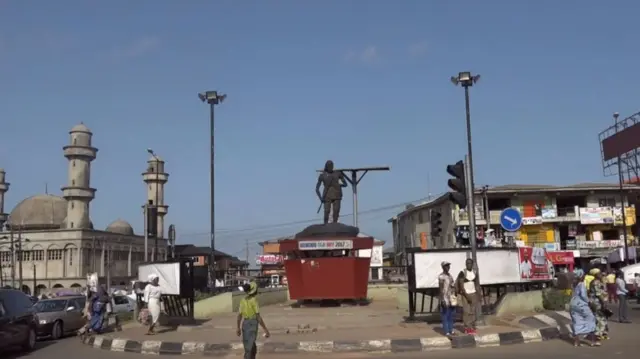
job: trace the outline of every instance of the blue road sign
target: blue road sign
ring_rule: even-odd
[[[500,222],[503,229],[507,231],[512,232],[519,230],[522,225],[522,216],[518,209],[511,207],[503,210],[500,215]]]

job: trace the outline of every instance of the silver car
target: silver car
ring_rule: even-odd
[[[41,300],[34,304],[38,320],[38,336],[48,336],[54,339],[58,339],[67,333],[74,332],[81,328],[86,322],[82,314],[86,301],[85,296],[75,296],[71,297],[63,297]]]

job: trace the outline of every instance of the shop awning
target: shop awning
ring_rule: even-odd
[[[580,255],[581,257],[592,258],[607,257],[613,252],[617,251],[617,249],[611,248],[594,248],[592,249],[580,250]]]

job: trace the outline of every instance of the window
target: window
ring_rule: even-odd
[[[69,265],[73,265],[74,250],[76,250],[72,248],[67,249],[69,260]]]
[[[44,260],[44,250],[34,250],[32,251],[31,252],[31,257],[33,261],[40,261]]]
[[[71,208],[73,211],[74,207],[74,202],[71,202]]]
[[[11,260],[11,252],[9,251],[4,251],[0,252],[0,261],[3,262],[10,262]]]
[[[129,304],[129,301],[127,297],[125,296],[114,296],[113,299],[115,305],[124,305]]]
[[[67,307],[74,307],[74,311],[78,312],[83,310],[84,309],[84,305],[79,302],[79,300],[75,299],[70,299],[68,302]]]
[[[47,256],[48,260],[62,260],[63,254],[63,250],[59,249],[49,249],[47,252]]]
[[[31,251],[20,251],[18,257],[20,261],[30,261],[31,259]]]
[[[76,162],[74,159],[72,162],[72,167],[75,167],[76,166]]]
[[[598,199],[598,206],[601,207],[615,207],[616,205],[616,201],[615,197],[603,197]]]

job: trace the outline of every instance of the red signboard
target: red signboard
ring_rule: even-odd
[[[547,251],[547,256],[551,262],[555,265],[573,265],[574,263],[574,255],[572,251],[549,251],[548,253]]]
[[[524,280],[551,280],[553,276],[553,263],[550,261],[544,248],[532,247],[519,247],[520,271],[521,278]]]
[[[256,258],[256,265],[278,265],[283,263],[284,261],[284,256],[280,255],[266,254],[268,255],[257,255]]]

